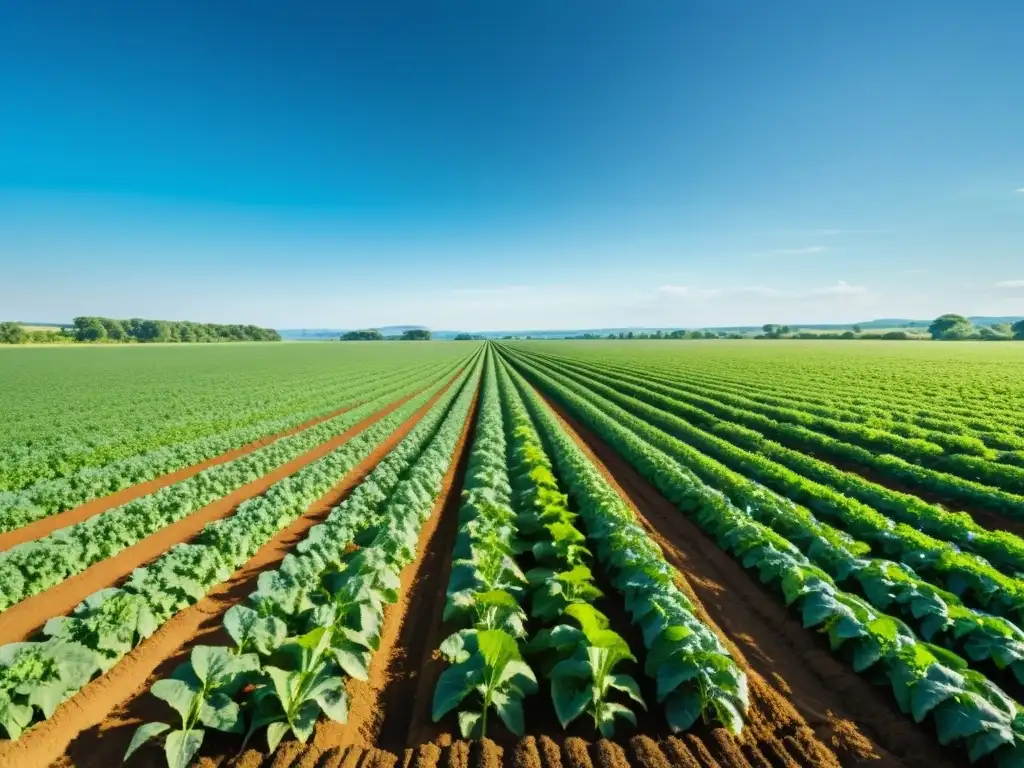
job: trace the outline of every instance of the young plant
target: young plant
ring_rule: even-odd
[[[434,694],[432,716],[435,723],[457,707],[468,697],[476,695],[480,709],[466,709],[459,712],[460,729],[464,738],[481,738],[486,737],[488,714],[492,708],[512,734],[522,736],[524,732],[523,698],[537,691],[537,682],[534,673],[521,657],[515,638],[503,630],[489,629],[485,630],[464,630],[452,635],[442,643],[441,654],[452,665],[442,673]]]
[[[0,647],[0,725],[10,739],[17,739],[23,730],[31,724],[36,709],[40,710],[45,718],[50,717],[59,704],[85,684],[100,667],[101,659],[96,653],[78,644],[57,639],[39,643],[14,643]]]
[[[282,645],[276,654],[288,668],[269,666],[264,667],[265,683],[257,688],[253,696],[253,718],[241,749],[259,728],[267,725],[267,740],[269,749],[272,753],[290,730],[302,744],[308,740],[321,713],[333,720],[344,723],[347,719],[348,699],[339,667],[332,655],[331,641],[333,633],[323,626]]]
[[[550,568],[533,568],[526,574],[532,591],[532,603],[531,616],[544,621],[553,621],[563,614],[568,606],[577,603],[589,603],[601,597],[603,593],[593,583],[593,574],[588,566],[580,564],[567,570],[557,572]]]
[[[108,588],[96,592],[77,606],[71,616],[52,617],[44,626],[44,633],[50,637],[73,642],[97,652],[101,667],[105,671],[137,645],[155,631],[158,625],[146,602],[141,596],[116,588]]]
[[[616,690],[646,709],[638,684],[632,676],[614,671],[617,665],[625,661],[636,661],[625,639],[608,628],[608,619],[591,605],[583,603],[568,605],[564,613],[578,623],[579,627],[563,624],[538,633],[530,649],[544,656],[552,688],[552,698],[558,718],[564,728],[583,714],[589,714],[596,728],[604,737],[611,737],[615,730],[616,718],[622,718],[636,726],[636,716],[627,706],[609,699]]]
[[[151,686],[151,693],[162,699],[178,713],[182,727],[173,730],[171,725],[161,722],[145,723],[137,729],[124,756],[125,762],[144,744],[155,738],[162,737],[168,768],[187,768],[203,743],[204,726],[229,733],[242,733],[244,725],[241,709],[233,698],[243,686],[252,681],[255,672],[260,668],[258,658],[253,654],[237,654],[224,647],[198,646],[191,651],[189,662],[179,665],[170,678],[158,681]]]

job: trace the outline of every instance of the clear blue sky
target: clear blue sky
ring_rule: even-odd
[[[0,319],[63,321],[77,314],[252,322],[280,327],[345,327],[409,323],[470,329],[845,321],[884,316],[930,316],[943,311],[1024,315],[1024,3],[1019,0],[744,0],[309,3],[254,0],[111,2],[44,2],[0,2]]]

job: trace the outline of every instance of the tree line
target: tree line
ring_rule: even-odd
[[[172,321],[135,318],[124,320],[95,316],[75,317],[72,325],[53,332],[27,329],[18,323],[8,322],[0,323],[0,343],[12,344],[31,343],[201,343],[255,341],[281,341],[280,335],[276,330],[250,325],[202,323],[187,321]]]
[[[404,331],[401,335],[392,335],[386,336],[376,329],[366,329],[347,332],[340,337],[340,341],[384,341],[391,340],[414,341],[429,341],[431,338],[431,331],[424,329],[412,329]]]

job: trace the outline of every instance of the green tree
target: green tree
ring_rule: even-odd
[[[973,324],[966,317],[956,314],[945,314],[933,320],[928,330],[934,340],[956,340],[968,338],[974,331]]]
[[[473,340],[473,335],[466,333],[461,333],[455,336],[454,340],[458,341],[462,341]]]
[[[401,340],[413,341],[420,340],[431,340],[431,331],[424,329],[411,329],[404,332],[401,337]]]
[[[368,341],[380,341],[385,339],[383,335],[378,329],[366,329],[364,330],[350,331],[341,336],[341,341],[357,341],[361,340]]]
[[[1020,320],[1012,325],[1013,338],[1017,340],[1024,340],[1024,320]]]
[[[102,317],[97,318],[105,329],[107,337],[112,340],[119,341],[124,341],[128,339],[128,334],[120,320]]]
[[[860,333],[862,330],[861,326],[858,324],[856,324],[852,326],[852,332],[856,334],[856,333]]]
[[[100,317],[81,316],[73,319],[75,331],[75,337],[77,341],[90,342],[100,341],[107,338],[107,331]]]
[[[25,342],[25,330],[20,324],[12,322],[2,322],[0,325],[0,343],[9,344],[19,344]]]

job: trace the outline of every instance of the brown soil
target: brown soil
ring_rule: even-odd
[[[679,585],[697,606],[700,618],[717,632],[749,676],[752,721],[739,740],[749,742],[752,738],[770,763],[792,760],[798,764],[803,753],[814,757],[816,765],[836,764],[836,756],[827,745],[834,732],[826,712],[855,726],[861,738],[854,741],[858,748],[847,751],[848,738],[835,745],[843,763],[855,763],[864,760],[864,742],[871,745],[871,754],[884,765],[936,766],[966,764],[950,757],[924,728],[917,727],[898,711],[885,690],[877,689],[842,665],[773,595],[768,595],[752,577],[614,451],[552,404],[566,427],[604,476],[630,505],[668,560],[680,573]],[[776,674],[787,682],[789,693],[785,695],[771,685]],[[787,738],[801,745],[798,756],[786,747]]]
[[[949,498],[940,493],[916,484],[902,482],[889,476],[878,470],[847,459],[830,456],[823,456],[805,451],[807,453],[840,469],[857,475],[870,482],[896,492],[914,496],[926,502],[950,511],[965,512],[979,525],[991,531],[1005,531],[1024,537],[1024,521],[1011,519],[1003,514]]]
[[[293,435],[342,414],[360,403],[354,403],[306,421],[288,430],[267,436],[196,464],[87,502],[71,509],[40,519],[18,529],[0,534],[0,553],[20,544],[39,539],[57,530],[83,521],[95,515],[154,492],[162,488],[187,479],[209,468],[237,459],[284,437]]]
[[[3,613],[0,625],[0,645],[30,639],[51,617],[69,613],[86,597],[127,577],[137,568],[160,556],[176,544],[188,541],[200,533],[208,523],[229,516],[241,503],[264,493],[274,484],[337,449],[354,436],[399,407],[415,394],[410,394],[367,417],[340,434],[182,519],[155,532],[137,543],[46,590],[13,606]]]
[[[27,731],[15,742],[0,742],[0,764],[7,768],[27,768],[53,763],[62,766],[106,768],[118,764],[139,722],[165,718],[168,711],[159,701],[147,694],[153,681],[165,677],[186,658],[194,644],[230,644],[222,625],[222,614],[253,591],[262,572],[276,568],[312,526],[321,521],[409,432],[445,390],[441,391],[406,421],[331,490],[309,508],[305,514],[277,534],[225,582],[213,588],[200,602],[178,613],[104,675],[91,682],[76,695],[61,705],[51,718]],[[398,406],[398,402],[371,418],[376,419]],[[259,765],[260,753],[251,752],[257,760],[246,765]],[[458,373],[447,384],[451,386]]]
[[[468,442],[475,419],[477,401],[474,400],[433,511],[421,530],[416,559],[402,570],[399,602],[385,608],[385,620],[379,649],[373,654],[368,681],[348,680],[348,689],[350,700],[347,725],[321,720],[314,737],[316,744],[323,747],[356,745],[366,747],[382,745],[401,751],[406,745],[414,708],[429,707],[429,695],[423,702],[417,692],[422,671],[428,667],[433,638],[428,629],[443,598],[457,525],[460,491],[469,455]],[[422,667],[425,655],[428,665]]]

